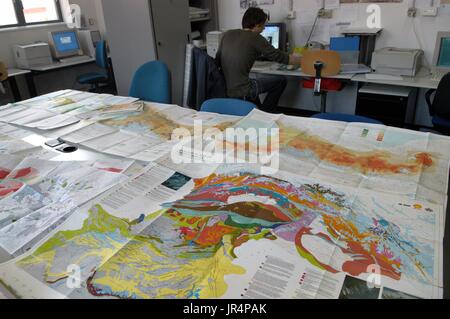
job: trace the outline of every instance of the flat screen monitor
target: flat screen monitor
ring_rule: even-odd
[[[50,42],[55,58],[61,58],[79,55],[83,54],[80,44],[79,37],[78,39],[77,31],[73,30],[67,31],[58,31],[49,33],[49,38]]]
[[[269,23],[265,25],[265,29],[262,33],[261,35],[274,47],[283,51],[286,51],[286,40],[287,36],[286,31],[286,27],[284,23]]]
[[[433,62],[434,67],[439,70],[446,70],[450,71],[450,32],[438,32],[434,57]]]

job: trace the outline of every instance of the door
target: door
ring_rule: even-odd
[[[187,0],[150,0],[154,29],[157,57],[160,60],[166,63],[171,72],[172,84],[172,103],[182,106],[184,76],[185,56],[186,46],[190,41],[190,36],[189,5]]]

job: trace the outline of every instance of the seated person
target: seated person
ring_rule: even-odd
[[[242,23],[243,29],[230,30],[225,33],[222,39],[216,58],[218,62],[221,66],[226,80],[228,97],[243,99],[256,103],[263,111],[270,112],[276,111],[279,100],[287,84],[285,77],[279,76],[263,76],[256,79],[250,79],[249,74],[257,58],[262,56],[271,61],[287,64],[300,65],[300,57],[288,54],[273,47],[261,34],[264,30],[268,17],[262,9],[253,7],[248,9],[244,15]],[[259,95],[267,92],[267,96],[262,104],[259,103]]]

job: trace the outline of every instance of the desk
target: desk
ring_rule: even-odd
[[[37,72],[46,72],[69,67],[75,66],[92,63],[96,61],[96,59],[94,58],[84,60],[80,61],[66,62],[56,62],[49,65],[38,66],[30,68],[30,71]]]
[[[437,89],[439,82],[431,80],[430,72],[426,68],[422,68],[415,77],[402,76],[402,80],[374,80],[366,78],[365,74],[341,74],[327,78],[332,78],[344,80],[351,80],[352,82],[371,83],[399,86],[403,86],[427,89]],[[288,76],[299,77],[312,77],[300,70],[291,71],[287,70],[277,70],[280,64],[272,62],[265,62],[257,61],[251,71],[252,73]]]
[[[18,102],[22,100],[19,89],[17,84],[16,77],[19,76],[25,75],[29,91],[31,92],[35,92],[36,94],[36,90],[35,88],[33,80],[32,82],[31,72],[30,70],[26,70],[18,69],[10,68],[12,69],[8,69],[8,80],[10,84],[12,92],[14,99],[15,102]]]
[[[287,70],[277,70],[281,64],[272,62],[267,62],[257,61],[251,71],[252,73],[276,75],[289,76],[305,78],[309,78],[312,76],[305,73],[300,69],[291,71]],[[340,74],[335,76],[331,76],[328,78],[333,78],[343,80],[351,80],[354,75],[352,74]]]
[[[429,72],[426,68],[422,68],[415,77],[403,76],[401,80],[375,80],[366,78],[365,74],[359,74],[352,77],[352,82],[371,83],[382,84],[396,86],[403,86],[416,88],[421,89],[437,89],[439,82],[431,80],[431,77]]]
[[[87,64],[93,63],[97,60],[95,58],[91,58],[86,60],[62,63],[63,62],[56,62],[49,65],[37,66],[30,68],[28,72],[27,78],[27,82],[30,93],[30,97],[32,98],[37,96],[37,93],[34,81],[34,77],[41,74],[70,67]]]
[[[415,77],[403,76],[401,80],[383,80],[367,79],[365,74],[341,74],[330,78],[345,80],[359,84],[357,85],[358,89],[365,83],[383,84],[383,85],[408,87],[416,89],[416,95],[414,103],[414,108],[416,111],[419,97],[418,90],[421,89],[437,89],[439,82],[431,80],[431,76],[429,70],[425,68],[422,68]],[[312,76],[306,74],[300,70],[292,71],[278,70],[279,64],[272,62],[263,62],[257,61],[251,71],[254,74],[264,74],[303,78]],[[415,114],[413,120],[415,125]]]

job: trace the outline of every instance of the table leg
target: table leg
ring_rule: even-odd
[[[25,75],[28,88],[30,95],[31,98],[33,98],[37,96],[37,93],[34,80],[34,76],[33,73],[29,73]]]
[[[14,99],[14,102],[19,102],[22,100],[19,89],[18,88],[17,82],[15,77],[9,77],[8,79]]]
[[[321,95],[321,113],[325,113],[327,112],[326,107],[327,109],[327,92],[322,92]]]

